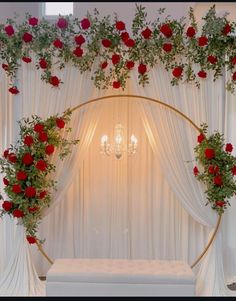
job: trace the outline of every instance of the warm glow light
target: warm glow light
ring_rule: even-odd
[[[104,144],[108,142],[108,136],[107,135],[103,135],[101,138],[101,143]]]
[[[131,136],[131,140],[130,138],[132,144],[137,144],[138,140],[135,136],[135,135],[132,134]]]
[[[130,143],[125,148],[124,141],[124,129],[123,127],[120,123],[115,126],[114,137],[114,144],[110,145],[109,143],[108,145],[108,136],[104,134],[101,138],[101,153],[108,156],[113,153],[117,159],[121,158],[124,152],[126,152],[131,155],[136,153],[138,140],[134,134],[131,135],[130,139]]]

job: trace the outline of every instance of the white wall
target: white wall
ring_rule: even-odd
[[[128,26],[133,18],[135,7],[135,2],[75,2],[75,16],[79,18],[83,18],[86,14],[88,10],[91,14],[93,12],[94,8],[98,9],[102,16],[116,12],[120,18],[126,22]],[[148,18],[149,20],[153,20],[157,16],[157,12],[159,8],[166,8],[166,15],[169,14],[175,18],[179,19],[186,14],[190,6],[194,6],[195,2],[176,2],[138,2],[138,4],[141,4],[147,8]],[[8,17],[13,17],[15,12],[20,15],[19,19],[24,17],[26,11],[36,17],[40,17],[40,7],[43,2],[0,2],[0,23],[5,22]]]

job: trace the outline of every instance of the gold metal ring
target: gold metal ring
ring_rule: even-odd
[[[172,106],[168,104],[158,100],[151,98],[143,96],[135,95],[128,95],[122,94],[124,95],[114,95],[99,97],[80,104],[69,110],[72,112],[92,103],[104,100],[111,100],[114,98],[129,98],[146,100],[152,102],[159,104],[171,110],[176,113],[191,124],[200,134],[202,132],[201,131],[199,127],[188,117],[180,111]],[[221,215],[219,215],[217,223],[214,231],[206,246],[203,251],[197,258],[191,266],[191,268],[195,267],[197,264],[203,257],[204,256],[214,240],[221,222]],[[53,262],[44,251],[41,244],[37,241],[36,243],[40,252],[41,252],[44,257],[48,260],[50,264],[53,264]]]

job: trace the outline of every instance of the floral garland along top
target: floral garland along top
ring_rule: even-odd
[[[200,32],[192,8],[190,8],[187,22],[184,17],[178,21],[168,16],[163,21],[160,17],[166,9],[160,9],[157,13],[157,17],[153,22],[147,21],[147,14],[144,7],[136,5],[135,15],[132,21],[132,32],[128,32],[126,24],[115,15],[112,21],[110,15],[100,18],[99,13],[95,8],[93,16],[89,13],[81,21],[77,18],[61,17],[53,24],[44,19],[40,20],[27,14],[25,19],[21,24],[17,24],[16,18],[7,20],[6,24],[0,24],[0,57],[2,61],[2,67],[10,78],[12,83],[9,91],[13,94],[19,93],[16,74],[20,64],[33,64],[32,53],[36,53],[36,60],[35,67],[41,70],[41,79],[55,87],[59,87],[62,81],[56,74],[56,68],[62,69],[69,61],[78,68],[81,73],[94,68],[95,72],[91,76],[97,88],[105,89],[112,85],[114,89],[124,88],[132,70],[137,68],[139,84],[143,86],[149,82],[148,71],[159,63],[163,64],[166,70],[172,73],[171,85],[176,85],[180,82],[190,82],[199,87],[201,81],[205,79],[213,71],[214,80],[222,76],[225,66],[231,74],[225,88],[234,93],[236,80],[235,22],[229,22],[226,15],[222,17],[218,17],[213,5],[202,19],[204,23]]]

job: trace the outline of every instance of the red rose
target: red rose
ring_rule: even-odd
[[[74,39],[76,43],[76,44],[81,45],[84,43],[85,43],[85,37],[84,39],[83,35],[77,35],[79,36],[75,36]]]
[[[48,140],[48,136],[47,133],[43,132],[40,132],[38,135],[38,137],[39,141],[44,142],[46,142]]]
[[[22,60],[27,63],[33,62],[31,61],[33,60],[29,57],[22,57]]]
[[[13,94],[15,95],[19,93],[19,89],[18,91],[17,87],[11,87],[11,89],[10,87],[8,91]]]
[[[24,214],[22,210],[16,209],[12,212],[12,213],[14,217],[20,218],[24,216]]]
[[[138,72],[143,75],[144,74],[147,72],[147,66],[146,65],[141,63],[138,67]]]
[[[44,127],[44,125],[39,123],[37,123],[36,125],[35,123],[34,130],[35,132],[39,133],[43,131]]]
[[[9,150],[8,149],[4,151],[3,155],[6,159],[7,158],[9,154]]]
[[[10,209],[11,209],[13,204],[11,203],[13,202],[8,201],[4,201],[2,205],[2,208],[6,211],[10,211]]]
[[[233,148],[233,147],[231,143],[227,143],[225,149],[226,152],[232,152]]]
[[[34,17],[31,17],[31,19],[30,17],[28,21],[29,25],[33,26],[37,26],[38,24],[38,19]]]
[[[214,174],[214,166],[212,165],[211,164],[208,168],[208,173],[213,174]]]
[[[18,181],[24,180],[27,179],[27,175],[24,171],[20,171],[16,173],[16,177]]]
[[[83,53],[83,49],[79,48],[81,47],[76,47],[76,48],[73,52],[73,54],[77,57],[82,57]]]
[[[134,40],[129,38],[130,39],[125,40],[124,42],[127,47],[131,48],[135,46],[135,41]]]
[[[43,160],[39,160],[36,164],[35,167],[39,170],[44,172],[45,171],[47,167],[47,163]]]
[[[211,63],[211,64],[215,64],[217,62],[217,58],[215,56],[211,55],[209,57],[208,55],[207,61]]]
[[[61,49],[63,47],[63,43],[60,39],[56,39],[55,41],[54,39],[53,45],[57,48]]]
[[[8,160],[12,163],[16,163],[17,159],[16,155],[14,153],[10,153],[8,156]]]
[[[9,182],[4,176],[3,181],[4,185],[7,185],[5,186],[9,185]]]
[[[214,174],[217,174],[219,171],[219,167],[217,166],[215,166],[214,170]]]
[[[125,30],[125,23],[121,21],[117,21],[116,24],[116,29],[120,31]]]
[[[129,39],[129,33],[127,32],[122,32],[121,34],[121,38],[123,42],[124,42]]]
[[[62,118],[58,118],[57,117],[56,122],[57,127],[61,129],[64,128],[65,124],[65,122]]]
[[[232,80],[236,81],[236,72],[234,72],[232,76]]]
[[[10,70],[9,69],[9,66],[6,64],[2,64],[2,68],[6,71]]]
[[[218,175],[214,177],[214,184],[218,186],[221,186],[223,184],[221,176]]]
[[[133,68],[135,64],[134,63],[133,61],[127,61],[126,64],[127,69],[129,69],[129,70]]]
[[[188,28],[186,34],[188,37],[192,38],[196,33],[195,28],[191,26],[189,27]]]
[[[223,207],[225,205],[225,201],[217,201],[215,202],[216,206]]]
[[[32,41],[33,37],[31,34],[26,32],[27,33],[24,33],[22,37],[23,41],[27,43]]]
[[[120,61],[120,55],[116,54],[113,54],[111,60],[112,58],[112,63],[115,65],[119,63]]]
[[[13,184],[12,187],[12,192],[17,193],[15,194],[21,193],[21,186],[18,184]]]
[[[160,32],[166,36],[167,38],[171,37],[173,32],[172,31],[172,30],[169,25],[170,24],[165,24],[161,26],[160,31]]]
[[[232,174],[235,175],[236,175],[236,166],[232,166],[234,167],[231,169]]]
[[[64,29],[68,27],[68,21],[64,18],[59,18],[57,22],[57,25],[60,29]]]
[[[36,242],[36,238],[32,236],[27,235],[26,237],[28,242],[31,244],[37,243]]]
[[[34,141],[33,142],[33,137],[30,135],[28,135],[24,137],[24,144],[28,146],[31,146],[32,145]]]
[[[108,39],[104,39],[102,40],[102,44],[105,48],[109,48],[111,46],[112,42]]]
[[[202,47],[203,46],[207,45],[208,41],[208,38],[204,36],[202,36],[198,38],[198,45]]]
[[[81,21],[81,25],[82,29],[86,30],[87,29],[89,28],[91,24],[90,23],[89,19],[85,18]]]
[[[31,154],[30,153],[26,153],[22,158],[22,160],[23,164],[28,165],[32,164],[33,162],[33,158]]]
[[[162,48],[164,48],[162,49],[166,52],[170,52],[172,49],[172,44],[170,43],[164,43]]]
[[[224,28],[223,30],[223,34],[226,35],[231,32],[231,26],[227,23]]]
[[[141,32],[142,35],[144,39],[150,39],[151,35],[152,35],[152,31],[147,27],[146,29]]]
[[[39,210],[39,207],[35,206],[36,207],[29,207],[28,210],[30,213],[33,213]]]
[[[39,198],[42,199],[46,196],[47,192],[46,191],[42,191],[41,193],[40,191]]]
[[[14,29],[12,25],[9,25],[4,28],[6,33],[8,36],[12,36],[14,33]]]
[[[236,65],[236,57],[232,57],[234,58],[231,58],[231,63],[234,65]]]
[[[102,63],[100,64],[102,65],[100,65],[102,69],[105,69],[107,67],[108,63],[106,61]]]
[[[46,146],[45,148],[45,152],[48,156],[49,155],[53,153],[55,148],[54,149],[54,145],[50,144]]]
[[[204,71],[202,70],[198,72],[198,76],[201,78],[206,78],[207,77],[207,73]]]
[[[113,84],[113,88],[117,89],[121,87],[119,86],[121,86],[119,81],[114,81]]]
[[[211,159],[215,157],[215,153],[214,149],[210,149],[208,147],[205,151],[205,156],[207,159]]]
[[[42,69],[46,69],[48,66],[48,64],[46,60],[42,58],[41,60],[40,58],[39,64]]]
[[[28,197],[34,197],[36,194],[36,189],[33,187],[30,186],[26,188],[25,191],[25,195]]]
[[[51,76],[50,80],[50,84],[54,86],[58,87],[58,86],[60,83],[60,81],[57,76]]]
[[[198,168],[195,166],[193,170],[195,176],[197,176],[199,172]]]
[[[177,78],[181,77],[182,71],[183,73],[183,68],[181,67],[175,67],[172,72],[173,76]]]

